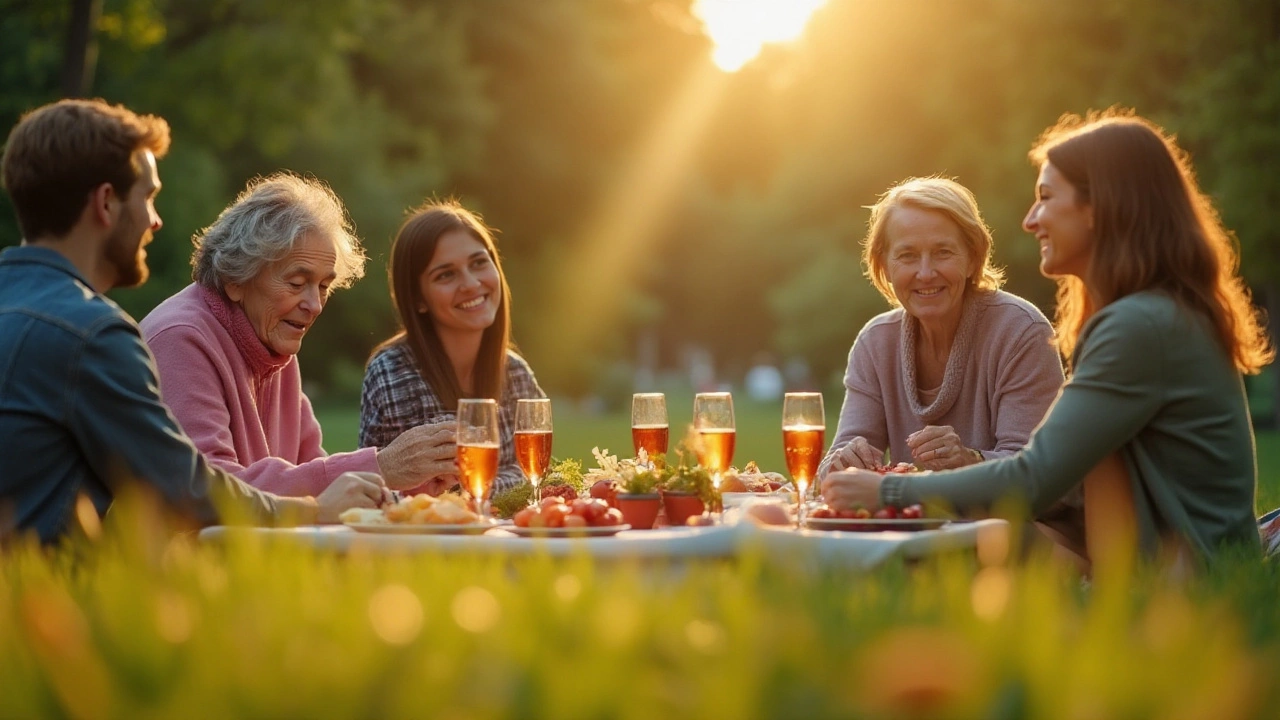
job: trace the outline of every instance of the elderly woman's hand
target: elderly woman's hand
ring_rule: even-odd
[[[907,437],[906,441],[916,465],[922,469],[933,470],[941,470],[958,468],[981,462],[981,456],[975,451],[964,446],[959,437],[951,426],[927,426]]]
[[[883,480],[882,474],[868,470],[853,469],[829,473],[821,484],[823,500],[835,510],[847,510],[862,507],[873,510],[880,506],[880,486]]]
[[[457,480],[456,453],[456,424],[450,420],[417,426],[407,430],[379,452],[377,457],[380,470],[389,487],[398,490],[406,490],[445,476],[455,476],[441,491],[447,489]]]
[[[341,474],[322,492],[316,498],[318,508],[317,523],[337,523],[342,512],[351,508],[377,508],[383,503],[385,487],[382,479],[377,474],[365,472],[347,472]]]
[[[873,469],[878,468],[882,463],[884,456],[883,451],[875,449],[865,438],[858,436],[847,443],[828,459],[820,475],[852,468]]]

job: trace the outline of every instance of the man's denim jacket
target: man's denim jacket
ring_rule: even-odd
[[[209,467],[159,397],[156,367],[135,322],[113,302],[97,292],[67,259],[49,248],[26,246],[6,249],[0,255],[0,535],[17,530],[34,530],[43,543],[59,539],[74,521],[76,497],[83,492],[103,516],[123,483],[138,481],[154,490],[169,505],[203,525],[217,521],[212,495],[229,499],[259,522],[275,514],[274,496],[257,491],[218,469]]]

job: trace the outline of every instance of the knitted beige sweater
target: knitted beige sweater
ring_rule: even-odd
[[[932,402],[922,406],[916,380],[915,353],[919,323],[900,308],[882,314],[869,321],[859,333],[850,352],[845,381],[846,392],[838,428],[823,466],[824,471],[831,455],[859,435],[879,449],[887,449],[893,462],[911,459],[906,437],[927,425],[952,425],[966,447],[979,450],[986,459],[1008,456],[1022,447],[1056,396],[1064,380],[1061,363],[1052,339],[1052,326],[1035,305],[1003,291],[976,293],[970,290],[947,364],[943,382]]]

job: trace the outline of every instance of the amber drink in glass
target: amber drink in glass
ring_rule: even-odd
[[[632,414],[632,430],[633,446],[637,457],[643,448],[650,459],[667,454],[669,446],[669,426],[664,393],[637,393],[633,395]]]
[[[822,394],[810,392],[786,393],[784,397],[782,425],[785,458],[788,470],[797,489],[797,522],[802,523],[806,497],[813,484],[823,452],[825,436],[825,418]]]
[[[482,521],[489,522],[489,502],[494,480],[497,474],[500,442],[497,402],[491,399],[461,399],[459,403],[457,437],[458,465],[463,486],[469,494]]]
[[[533,503],[540,502],[540,483],[545,476],[550,463],[553,437],[552,415],[550,400],[546,398],[517,400],[514,438],[517,461],[533,489]]]

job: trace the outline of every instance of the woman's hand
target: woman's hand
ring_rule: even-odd
[[[450,420],[410,428],[377,453],[379,469],[388,486],[397,490],[406,490],[445,476],[455,476],[446,489],[456,482],[456,424]]]
[[[871,469],[878,468],[882,463],[884,455],[883,451],[875,449],[864,437],[857,436],[847,443],[828,460],[824,474],[852,468]]]
[[[883,475],[873,471],[858,469],[852,469],[828,474],[821,484],[823,500],[835,510],[849,510],[862,507],[872,510],[880,508],[880,486],[883,480]]]
[[[352,507],[367,508],[377,508],[384,502],[385,484],[377,474],[365,472],[347,472],[339,475],[316,499],[318,506],[317,523],[337,523],[342,512]]]
[[[927,426],[907,437],[906,441],[916,465],[922,469],[941,470],[964,467],[982,461],[976,452],[964,446],[959,437],[951,426]]]

